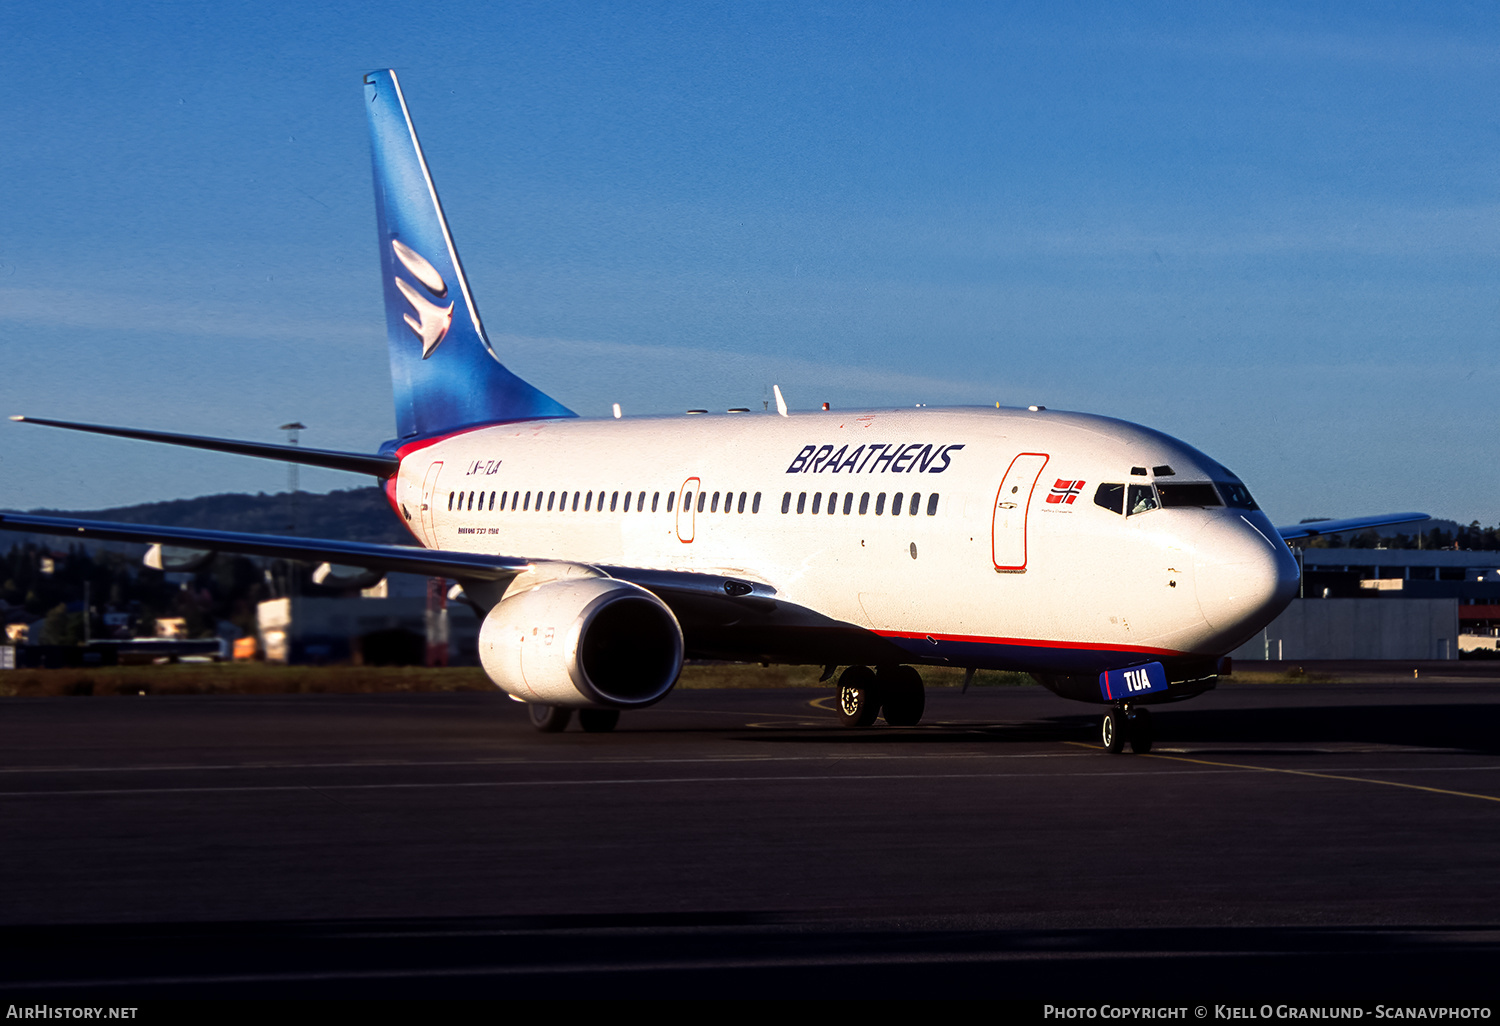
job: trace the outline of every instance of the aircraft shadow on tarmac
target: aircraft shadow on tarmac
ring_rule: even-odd
[[[1153,712],[1155,741],[1159,745],[1267,744],[1288,745],[1362,744],[1461,750],[1500,756],[1500,704],[1464,703],[1408,705],[1349,705],[1221,710],[1157,707]],[[1011,743],[1096,742],[1099,718],[1088,714],[1059,716],[1016,723],[938,721],[917,728],[811,729],[808,721],[780,728],[770,722],[745,739],[781,743],[839,743],[859,745],[974,743],[977,739]]]

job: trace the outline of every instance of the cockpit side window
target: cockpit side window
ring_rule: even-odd
[[[1121,483],[1105,483],[1099,485],[1094,496],[1094,504],[1119,514],[1124,514],[1125,486]]]
[[[1128,499],[1128,515],[1134,515],[1157,509],[1159,505],[1154,489],[1151,485],[1131,484],[1129,488]]]
[[[1226,504],[1231,507],[1249,510],[1259,510],[1258,506],[1251,496],[1247,488],[1241,483],[1237,481],[1221,481],[1215,482]]]
[[[1222,505],[1218,495],[1210,483],[1164,483],[1158,482],[1157,489],[1163,508],[1184,507],[1214,507]]]

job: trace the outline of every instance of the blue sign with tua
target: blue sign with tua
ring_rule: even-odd
[[[1157,661],[1139,666],[1110,670],[1100,674],[1099,683],[1102,695],[1106,701],[1126,700],[1141,695],[1167,690],[1168,684],[1163,665]]]

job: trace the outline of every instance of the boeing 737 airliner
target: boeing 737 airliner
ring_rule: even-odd
[[[370,455],[17,417],[37,423],[373,474],[421,548],[3,514],[0,527],[246,553],[452,578],[483,617],[479,648],[483,667],[499,688],[528,705],[539,730],[562,730],[575,708],[586,730],[611,730],[621,711],[650,706],[671,692],[686,657],[843,666],[837,685],[840,717],[850,725],[915,725],[925,709],[920,664],[1025,671],[1062,696],[1107,705],[1100,736],[1109,751],[1150,749],[1148,704],[1190,697],[1214,686],[1225,655],[1279,615],[1297,591],[1298,568],[1285,539],[1427,518],[1411,513],[1276,529],[1233,472],[1192,447],[1151,429],[1109,418],[1044,409],[920,409],[788,414],[778,395],[778,413],[587,421],[503,367],[485,334],[395,73],[385,69],[364,78],[398,437]]]

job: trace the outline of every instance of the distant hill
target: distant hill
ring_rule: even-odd
[[[292,493],[223,494],[91,511],[36,510],[32,513],[78,518],[268,534],[291,534],[295,517],[295,534],[308,537],[395,544],[415,544],[414,539],[391,509],[379,487],[370,487],[319,494],[297,492],[295,514]],[[0,545],[7,551],[11,544],[32,540],[52,547],[67,544],[62,537],[0,532]]]

